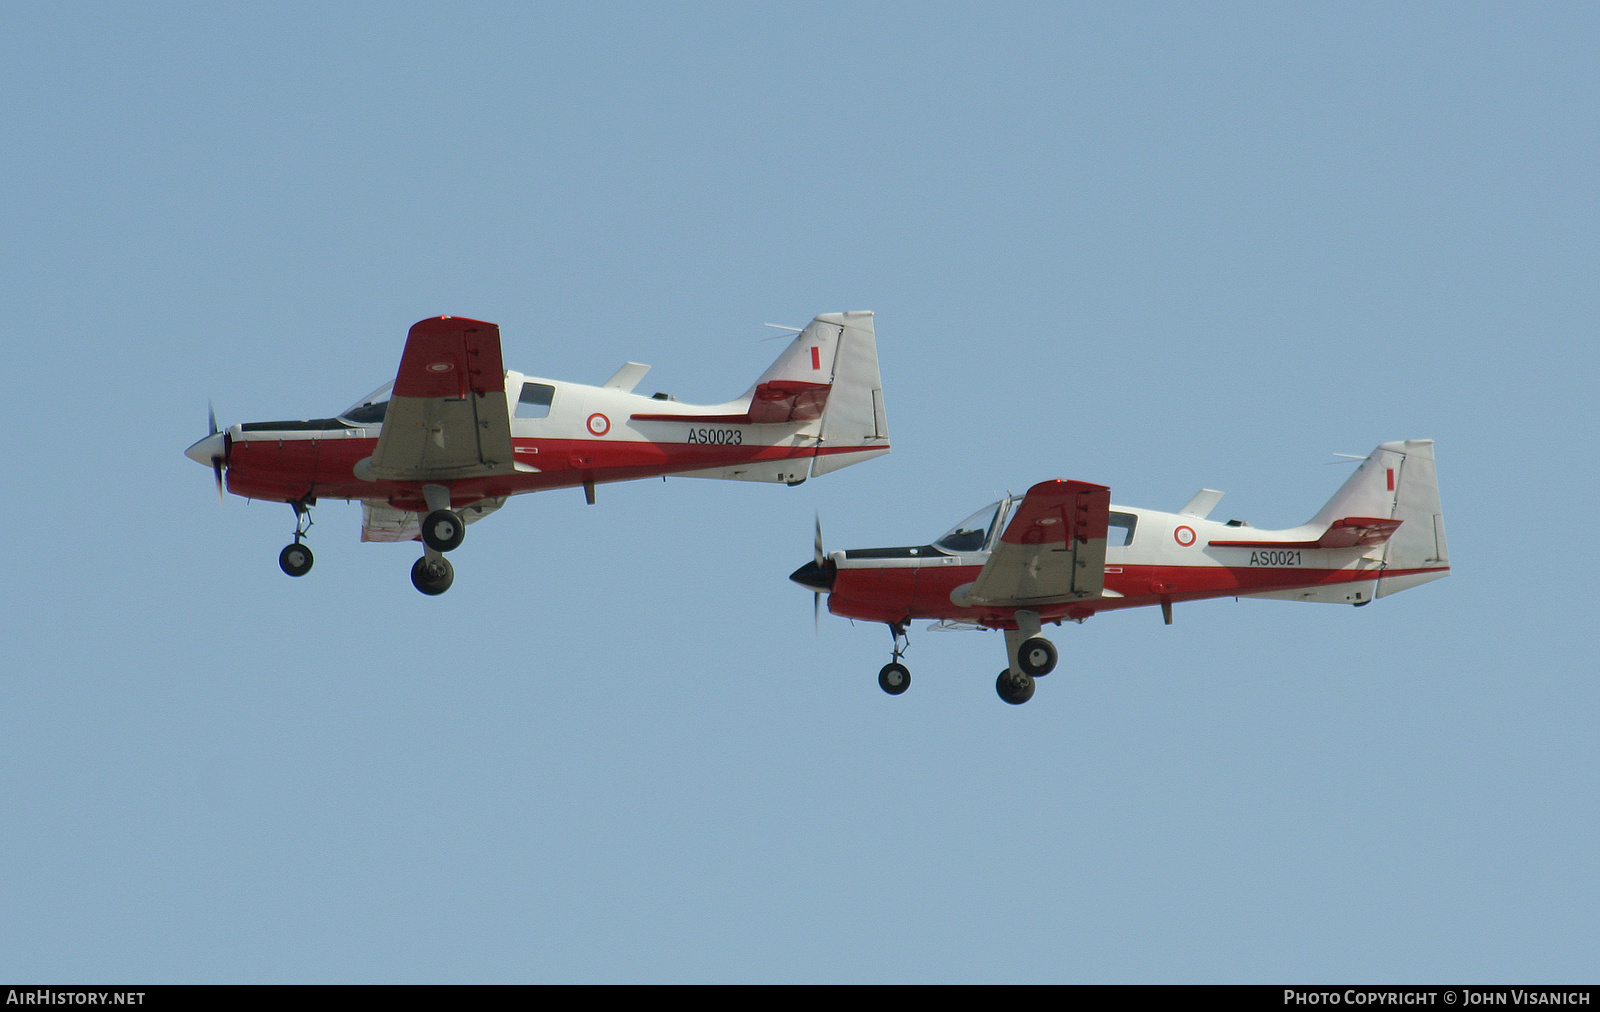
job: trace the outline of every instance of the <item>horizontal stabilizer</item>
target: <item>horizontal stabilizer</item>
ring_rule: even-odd
[[[664,421],[697,422],[708,424],[776,424],[813,421],[822,416],[832,385],[791,380],[769,380],[755,386],[748,410],[743,414],[675,414],[635,413],[630,418],[639,421]]]
[[[1209,489],[1202,489],[1179,511],[1180,515],[1189,516],[1201,519],[1206,519],[1225,493]]]
[[[603,389],[610,389],[626,393],[634,390],[642,379],[650,370],[650,365],[630,361],[626,363],[603,385]]]
[[[1287,542],[1279,541],[1210,541],[1209,545],[1215,547],[1238,547],[1292,549],[1324,549],[1369,547],[1385,543],[1402,524],[1403,520],[1362,517],[1347,517],[1334,521],[1319,539],[1312,541]]]

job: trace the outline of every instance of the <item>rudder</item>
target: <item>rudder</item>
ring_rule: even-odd
[[[1378,598],[1448,575],[1449,567],[1432,440],[1406,440],[1381,444],[1370,454],[1307,526],[1325,529],[1345,517],[1391,518],[1403,521],[1383,546],[1383,573],[1378,582]]]
[[[890,446],[874,330],[874,315],[870,310],[819,315],[807,329],[826,328],[836,335],[831,382],[832,388],[822,420],[821,436],[811,471],[813,476],[830,472],[889,452]]]

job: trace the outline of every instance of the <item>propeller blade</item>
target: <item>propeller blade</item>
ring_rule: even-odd
[[[814,561],[819,568],[822,566],[826,558],[823,546],[823,541],[820,523],[820,515],[818,512],[815,517],[814,552]]]
[[[223,472],[225,467],[228,450],[228,437],[224,434],[223,441],[223,453],[212,455],[211,460],[217,491],[219,506],[224,504],[224,481]],[[215,436],[219,433],[213,402],[208,400],[208,416],[209,436]]]
[[[814,590],[813,600],[814,635],[818,635],[820,626],[820,610],[821,592]]]

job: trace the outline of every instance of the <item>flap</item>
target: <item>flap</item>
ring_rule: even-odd
[[[398,509],[381,500],[362,500],[363,520],[361,538],[362,542],[400,542],[420,540],[421,513]],[[497,510],[505,501],[504,496],[482,500],[457,510],[466,524],[471,524]]]

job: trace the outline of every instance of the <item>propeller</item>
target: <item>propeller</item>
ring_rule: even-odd
[[[823,539],[820,524],[820,513],[814,513],[814,563],[819,570],[823,568],[826,557],[823,545]],[[814,635],[819,631],[821,592],[814,590],[813,597],[813,613]]]
[[[224,454],[213,454],[211,461],[214,474],[219,504],[222,505],[224,501],[224,478],[223,473],[226,460],[226,437],[224,437]],[[213,404],[208,400],[208,412],[209,434],[214,435],[218,433],[218,428]]]
[[[231,449],[231,439],[228,434],[219,430],[213,405],[208,402],[208,434],[185,451],[187,456],[201,464],[209,464],[213,470],[220,504],[223,500],[224,482],[223,476]]]
[[[820,608],[822,594],[832,589],[836,573],[836,567],[828,558],[824,550],[819,515],[815,519],[813,560],[795,571],[790,576],[791,580],[813,591],[813,607],[814,629],[820,625]]]

